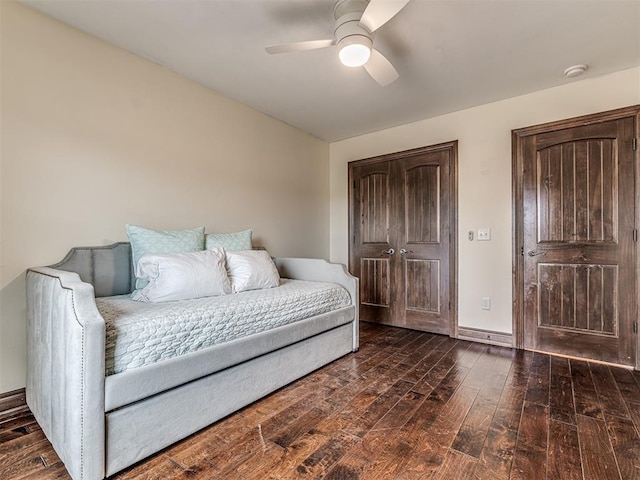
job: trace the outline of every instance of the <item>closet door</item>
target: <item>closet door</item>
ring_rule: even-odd
[[[400,280],[397,285],[401,288],[395,298],[397,306],[397,325],[444,334],[451,334],[449,303],[450,297],[450,237],[451,229],[450,220],[451,198],[449,172],[451,150],[445,149],[425,153],[396,162],[401,198],[397,212],[397,240],[395,244],[399,250],[397,260]]]
[[[353,179],[352,199],[353,211],[351,222],[355,247],[351,264],[351,273],[360,279],[360,314],[362,320],[393,324],[395,315],[391,311],[392,306],[391,297],[392,284],[397,281],[392,261],[396,252],[392,244],[395,240],[391,222],[396,215],[392,212],[392,190],[390,170],[391,163],[387,160],[353,167],[350,173]]]
[[[454,142],[350,163],[349,169],[351,189],[350,204],[350,271],[360,279],[361,320],[445,334],[455,334],[455,310],[451,308],[455,287],[455,197],[453,170],[455,166],[456,143]]]

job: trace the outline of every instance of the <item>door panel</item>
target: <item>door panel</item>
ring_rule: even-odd
[[[386,173],[373,173],[362,176],[359,183],[362,215],[362,244],[388,244],[389,212],[389,175],[387,171]]]
[[[523,293],[524,347],[531,349],[635,366],[636,337],[633,331],[637,313],[636,282],[636,262],[634,238],[635,220],[635,172],[633,162],[634,154],[631,147],[635,124],[632,117],[530,135],[522,138],[523,252]]]
[[[610,139],[570,142],[546,148],[538,152],[537,170],[538,212],[538,226],[539,242],[615,242],[617,230],[617,190],[618,168],[614,142]]]
[[[389,258],[379,259],[363,258],[361,261],[360,280],[361,284],[361,302],[369,306],[390,307],[389,263]]]
[[[451,160],[451,150],[438,150],[405,159],[397,164],[398,176],[402,179],[403,199],[402,206],[404,226],[399,232],[398,244],[400,249],[404,248],[407,253],[400,255],[398,264],[405,279],[405,296],[398,300],[398,315],[407,327],[445,334],[451,334],[449,303],[449,276],[450,190],[449,175]]]
[[[455,251],[451,246],[455,239],[452,229],[455,200],[455,193],[451,173],[455,165],[456,142],[351,163],[349,173],[353,191],[350,200],[351,223],[350,248],[350,266],[352,273],[360,278],[361,292],[360,319],[450,335],[455,327],[454,315],[450,308],[452,288],[455,283],[455,259],[450,257]]]
[[[440,313],[440,262],[437,260],[426,260],[405,258],[404,262],[406,275],[405,284],[412,287],[406,289],[406,309],[410,311],[438,314]]]
[[[351,273],[360,278],[360,297],[361,301],[360,314],[363,320],[379,319],[382,323],[392,323],[391,300],[392,270],[390,263],[390,254],[386,253],[391,247],[389,236],[390,230],[390,205],[391,201],[390,164],[386,163],[364,165],[356,168],[354,173],[353,200],[354,214],[358,221],[353,222],[353,237],[357,246],[357,261],[351,264]]]
[[[405,220],[405,236],[407,244],[424,243],[438,243],[440,236],[440,189],[439,185],[440,173],[440,166],[428,164],[412,167],[405,172],[405,196],[404,200]]]
[[[538,263],[539,295],[538,323],[540,327],[546,327],[586,333],[595,333],[614,336],[618,334],[618,269],[617,265],[547,264]]]

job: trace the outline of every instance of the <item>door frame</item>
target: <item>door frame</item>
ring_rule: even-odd
[[[640,183],[638,162],[640,161],[640,150],[637,144],[640,136],[640,105],[636,105],[618,109],[516,129],[512,130],[512,265],[513,325],[512,323],[514,348],[524,349],[524,258],[522,249],[524,244],[524,230],[523,219],[524,215],[523,192],[523,152],[524,138],[533,135],[599,123],[631,117],[635,117],[634,150],[634,176],[635,190],[634,197],[636,230],[640,224],[640,194],[639,187]],[[636,290],[635,295],[638,308],[640,311],[640,278],[638,274],[640,270],[640,242],[635,241],[636,263]],[[636,334],[636,369],[640,369],[640,335]]]
[[[348,270],[353,273],[353,249],[355,241],[355,223],[353,197],[353,167],[384,161],[395,161],[427,153],[431,153],[443,150],[451,150],[451,159],[449,176],[450,206],[449,223],[450,227],[449,250],[450,254],[449,263],[449,287],[450,317],[449,321],[450,337],[458,339],[458,284],[457,280],[458,262],[458,139],[447,142],[405,150],[348,162],[348,262]]]

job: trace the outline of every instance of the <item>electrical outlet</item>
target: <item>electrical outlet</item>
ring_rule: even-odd
[[[480,241],[487,241],[491,239],[491,229],[489,228],[480,228],[479,230],[478,228],[477,240]]]
[[[481,308],[484,310],[490,310],[491,308],[491,298],[489,297],[482,297],[481,300]]]

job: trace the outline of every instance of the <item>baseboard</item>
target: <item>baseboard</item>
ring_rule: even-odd
[[[459,339],[494,345],[512,348],[513,346],[513,339],[512,334],[491,331],[464,327],[458,327],[458,337]]]
[[[20,389],[0,394],[0,422],[7,420],[7,419],[15,417],[29,411],[26,403],[25,388]]]

